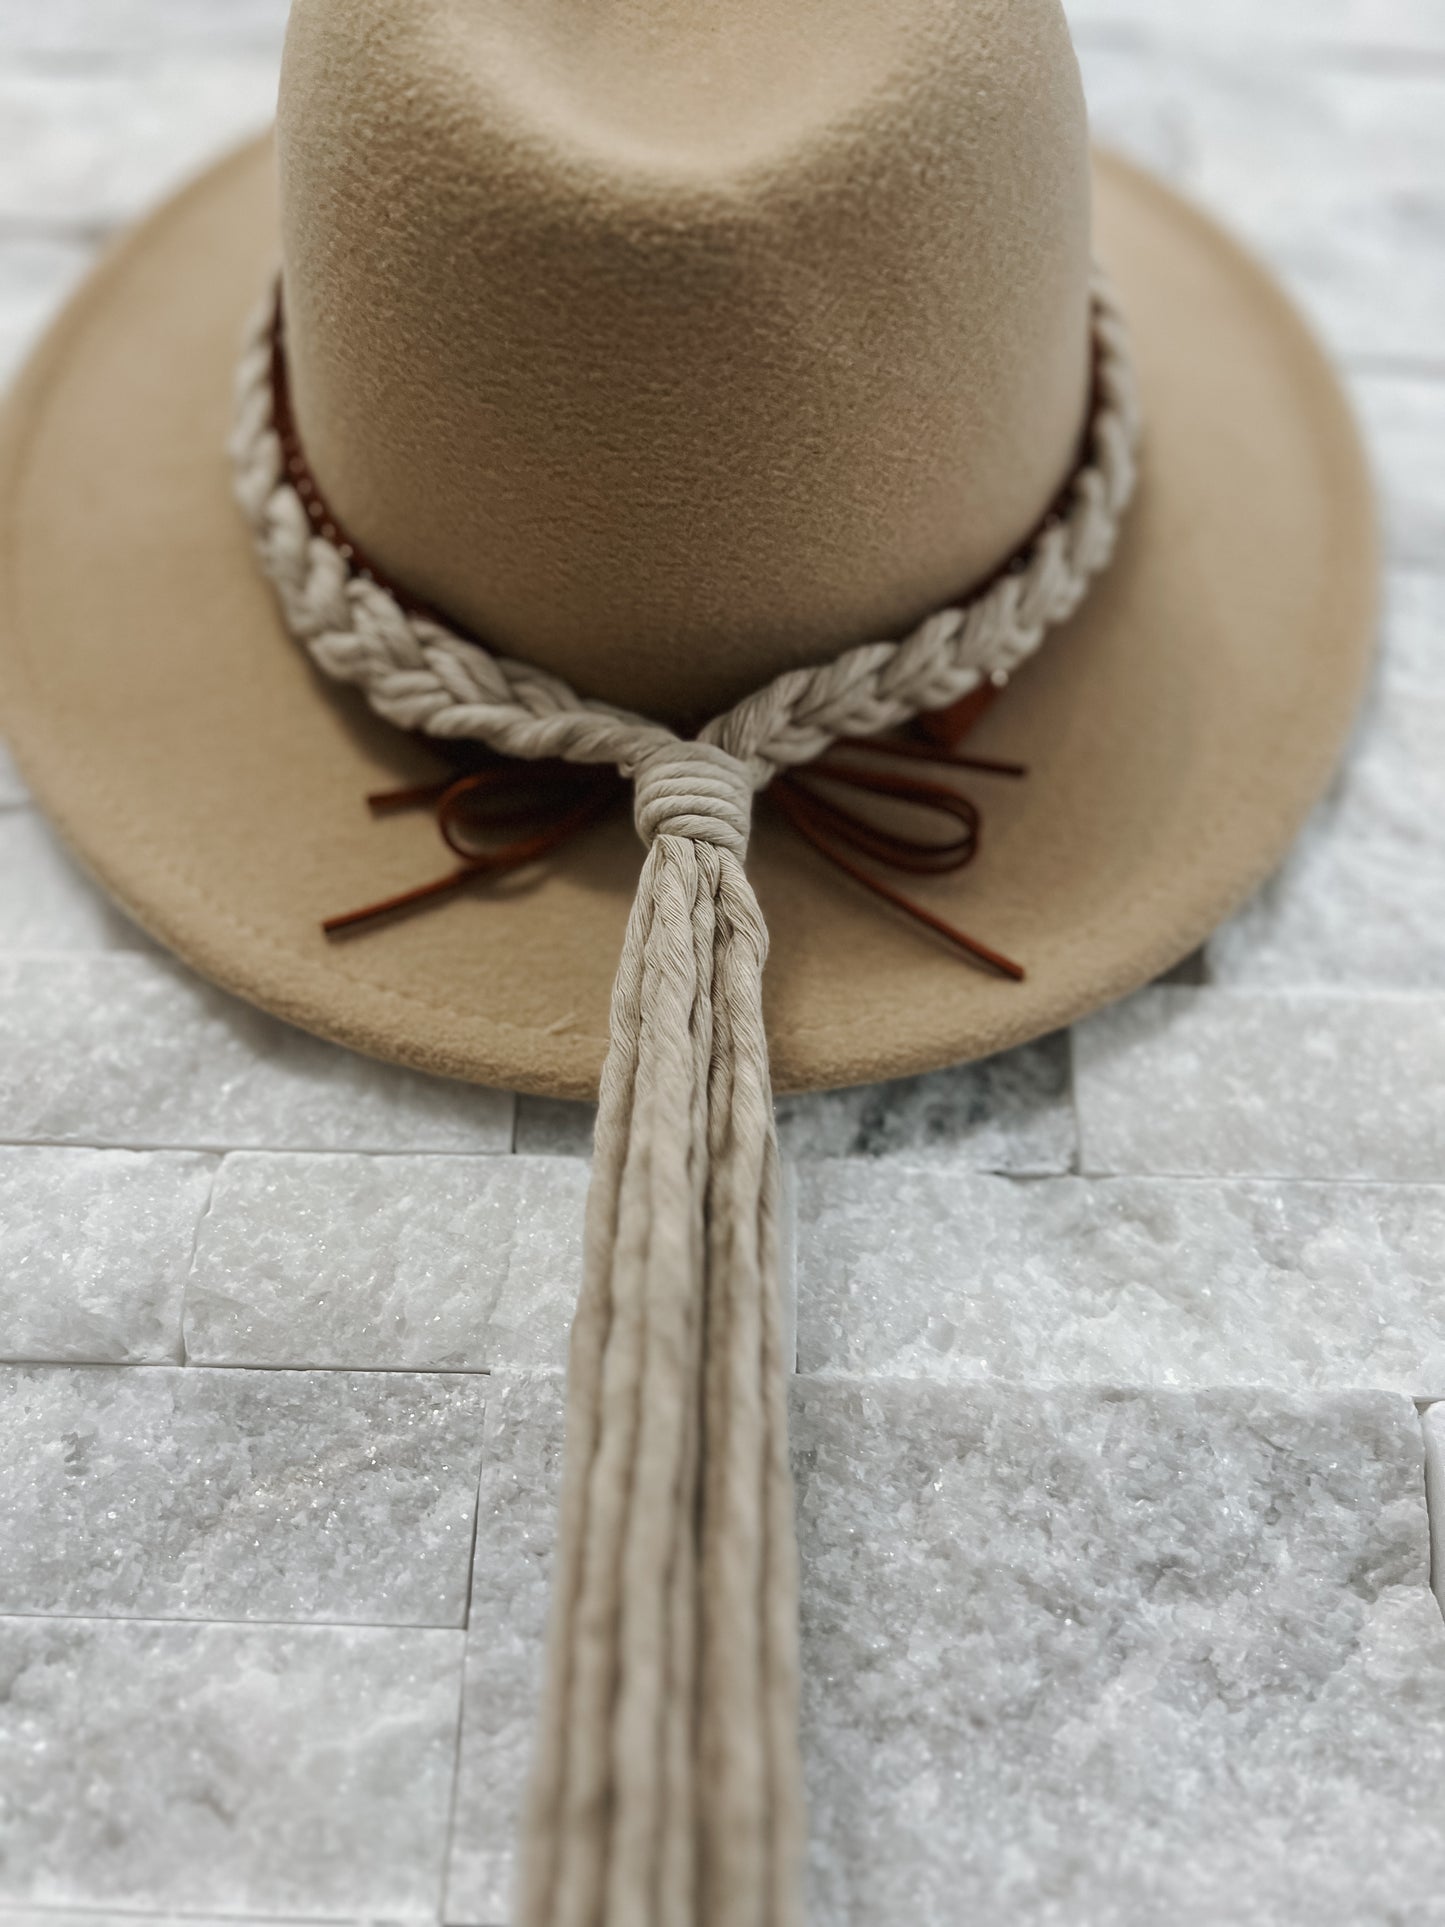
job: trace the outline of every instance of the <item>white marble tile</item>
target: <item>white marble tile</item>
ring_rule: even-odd
[[[12,5],[0,12],[0,51],[25,56],[82,56],[97,64],[189,46],[207,50],[237,48],[278,54],[290,0],[46,0],[46,5]]]
[[[200,1154],[0,1147],[0,1359],[119,1363],[175,1362],[181,1357],[182,1302],[196,1231],[210,1192],[216,1161]]]
[[[0,237],[0,387],[7,383],[46,323],[79,280],[92,258],[93,249],[80,241],[39,235]],[[4,777],[0,774],[0,799],[5,795]]]
[[[1352,389],[1366,428],[1381,494],[1386,542],[1392,560],[1398,564],[1438,570],[1445,566],[1445,380],[1405,374],[1357,373],[1352,380]]]
[[[1077,1149],[1070,1095],[1067,1037],[1058,1034],[983,1061],[892,1083],[778,1099],[778,1133],[784,1154],[795,1157],[861,1157],[935,1161],[962,1170],[992,1170],[1020,1174],[1048,1174],[1070,1169]]]
[[[1082,63],[1094,134],[1190,192],[1271,263],[1339,355],[1438,361],[1440,312],[1445,301],[1445,74],[1433,69],[1394,71],[1343,63],[1305,64],[1283,49],[1262,53],[1258,45],[1223,40],[1187,43],[1125,37],[1084,43]]]
[[[561,1474],[564,1393],[560,1376],[505,1374],[494,1379],[488,1401],[467,1649],[465,1696],[454,1827],[446,1891],[445,1920],[460,1927],[493,1927],[511,1919],[514,1844],[531,1753],[548,1608],[555,1514]]]
[[[0,1369],[0,1515],[6,1522],[0,1613],[460,1626],[465,1616],[485,1381],[451,1375],[34,1367]]]
[[[1272,263],[1339,355],[1438,360],[1445,289],[1445,73],[1430,65],[1417,72],[1363,69],[1347,64],[1312,68],[1289,56],[1263,64],[1238,51],[1211,70],[1206,87],[1197,91],[1200,126],[1196,191]]]
[[[798,1289],[799,1173],[794,1161],[784,1159],[781,1176],[779,1223],[779,1288],[782,1352],[788,1372],[797,1370],[798,1346]]]
[[[234,50],[223,57],[163,52],[157,58],[113,64],[8,64],[0,68],[0,122],[7,134],[0,151],[0,221],[33,233],[54,226],[90,235],[134,217],[204,162],[268,123],[275,109],[277,64],[274,52]]]
[[[1209,946],[1210,978],[1216,982],[1286,987],[1337,984],[1359,989],[1445,990],[1445,763],[1445,694],[1391,688],[1383,692],[1360,728],[1334,784],[1284,863],[1240,913],[1212,937]]]
[[[1298,52],[1321,48],[1445,52],[1445,21],[1436,0],[1273,0],[1265,7],[1253,0],[1214,0],[1206,7],[1193,0],[1065,0],[1065,11],[1076,33],[1084,36],[1136,31],[1201,43],[1254,48],[1276,46]]]
[[[434,1920],[438,1906],[458,1707],[462,1634],[441,1630],[180,1625],[98,1620],[0,1619],[0,1787],[0,1904],[393,1920]]]
[[[1066,11],[1078,32],[1135,24],[1161,31],[1229,39],[1259,36],[1295,43],[1313,41],[1351,46],[1445,50],[1445,32],[1434,0],[1277,0],[1265,11],[1242,0],[1219,0],[1207,11],[1184,0],[1067,0]],[[189,43],[276,44],[287,12],[286,0],[52,0],[44,7],[13,7],[4,14],[0,46],[24,52],[105,54]]]
[[[563,1363],[581,1271],[581,1227],[588,1168],[575,1159],[239,1155],[224,1159],[198,1243],[185,1314],[187,1356],[208,1363],[485,1370],[497,1365],[543,1366]]]
[[[0,952],[46,952],[116,950],[150,950],[153,946],[78,867],[39,812],[28,809],[0,809]]]
[[[1381,669],[1387,688],[1445,696],[1445,557],[1441,557],[1441,572],[1422,569],[1393,570],[1387,583]]]
[[[794,1443],[804,1573],[804,1731],[812,1806],[812,1919],[824,1924],[903,1920],[935,1927],[963,1919],[1148,1927],[1169,1919],[1199,1927],[1350,1927],[1362,1921],[1424,1919],[1445,1877],[1445,1840],[1435,1787],[1445,1764],[1445,1632],[1427,1584],[1420,1432],[1409,1400],[1370,1395],[1301,1402],[1250,1393],[1119,1395],[798,1381]]]
[[[511,1095],[388,1067],[312,1038],[207,985],[168,959],[112,954],[37,960],[0,957],[0,1140],[156,1146],[443,1151],[506,1151],[511,1145],[513,1099]]]
[[[1147,990],[1079,1025],[1073,1032],[1083,1171],[1104,1174],[1294,1177],[1432,1183],[1445,1179],[1445,996],[1156,988]]]
[[[1091,133],[1097,143],[1117,150],[1177,187],[1186,187],[1197,173],[1199,137],[1190,64],[1142,37],[1085,40],[1078,48]]]
[[[816,1164],[800,1168],[800,1369],[944,1379],[1195,1388],[1235,1384],[1302,1392],[1360,1388],[1445,1396],[1445,1187],[1119,1178],[1022,1182],[986,1176],[954,1178],[923,1170],[887,1174]]]
[[[80,1912],[46,1908],[6,1908],[0,1909],[5,1927],[263,1927],[258,1917],[176,1915],[121,1913],[88,1910]],[[273,1916],[266,1927],[279,1927]]]
[[[947,1927],[963,1919],[1148,1927],[1168,1918],[1193,1927],[1357,1927],[1362,1920],[1407,1919],[1445,1880],[1445,1840],[1434,1787],[1445,1764],[1445,1629],[1429,1592],[1420,1435],[1410,1401],[1376,1394],[1303,1400],[1258,1393],[1137,1394],[816,1378],[795,1383],[793,1429],[803,1567],[805,1753],[812,1799],[812,1907],[814,1927],[900,1921]],[[445,1918],[466,1927],[506,1918],[515,1825],[537,1690],[561,1432],[557,1384],[520,1379],[490,1404],[459,1795]]]

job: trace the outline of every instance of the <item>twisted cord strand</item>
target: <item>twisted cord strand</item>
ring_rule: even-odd
[[[461,638],[430,617],[409,612],[382,586],[354,572],[338,544],[316,529],[287,472],[273,417],[272,367],[274,303],[268,299],[253,316],[238,370],[231,450],[237,498],[250,524],[263,568],[278,592],[288,628],[325,674],[362,689],[375,712],[399,727],[448,739],[476,739],[507,755],[615,765],[629,775],[645,752],[681,740],[656,721],[580,696],[555,675]],[[1096,273],[1091,296],[1096,381],[1086,455],[1063,500],[1013,567],[968,601],[935,611],[901,640],[860,643],[825,664],[787,671],[710,723],[698,735],[747,765],[759,789],[778,768],[812,761],[838,736],[878,734],[920,712],[956,703],[986,678],[1008,676],[1037,649],[1048,631],[1075,613],[1092,579],[1107,565],[1135,483],[1139,417],[1126,325],[1106,278]]]
[[[816,759],[836,737],[870,737],[1009,675],[1076,606],[1109,558],[1134,485],[1138,418],[1123,319],[1102,280],[1092,293],[1096,383],[1085,457],[1058,507],[1014,565],[967,602],[934,613],[901,640],[863,643],[824,665],[785,672],[687,740],[648,718],[580,697],[557,677],[457,636],[367,575],[335,528],[316,524],[294,481],[277,419],[275,303],[257,311],[239,368],[231,449],[236,493],[290,631],[326,675],[359,688],[384,720],[443,739],[473,738],[508,756],[613,765],[634,782],[634,819],[647,850],[615,980],[568,1376],[567,1435],[543,1704],[521,1851],[520,1927],[796,1927],[804,1811],[798,1745],[797,1579],[778,1286],[778,1160],[761,1001],[767,931],[744,869],[752,796],[780,770]]]

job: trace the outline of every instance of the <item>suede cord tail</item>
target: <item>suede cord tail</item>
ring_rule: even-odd
[[[1029,546],[968,602],[936,612],[904,639],[861,644],[822,666],[785,673],[687,740],[646,718],[582,699],[560,679],[461,637],[360,569],[298,494],[277,427],[275,303],[258,312],[242,354],[231,448],[236,493],[290,631],[323,673],[360,689],[378,715],[406,730],[479,741],[508,756],[611,765],[630,778],[645,857],[615,982],[587,1216],[584,1274],[569,1354],[566,1452],[543,1710],[523,1843],[521,1927],[794,1927],[801,1916],[802,1779],[798,1753],[797,1584],[778,1291],[778,1164],[762,1007],[766,929],[744,869],[752,799],[779,771],[811,762],[839,737],[870,737],[1006,677],[1074,610],[1110,555],[1134,486],[1138,417],[1124,324],[1102,280],[1093,293],[1096,386],[1083,463]]]

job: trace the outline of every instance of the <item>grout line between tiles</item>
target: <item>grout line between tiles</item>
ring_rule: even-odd
[[[159,1153],[205,1155],[223,1158],[232,1155],[251,1154],[278,1157],[323,1157],[424,1158],[467,1160],[502,1160],[510,1154],[505,1148],[463,1150],[426,1147],[394,1147],[251,1143],[229,1144],[215,1140],[201,1141],[90,1139],[84,1140],[35,1136],[12,1137],[0,1135],[0,1150],[120,1151],[138,1155]],[[544,1157],[551,1154],[523,1154]]]
[[[321,1372],[371,1376],[399,1376],[467,1380],[489,1377],[494,1370],[507,1369],[528,1373],[555,1373],[561,1366],[477,1366],[396,1364],[384,1366],[340,1364],[320,1365],[305,1363],[252,1363],[198,1360],[183,1367],[174,1360],[106,1360],[8,1357],[0,1356],[0,1366],[36,1370],[107,1372],[112,1370],[174,1372],[185,1370],[188,1376],[235,1374],[313,1374]]]
[[[1190,1183],[1205,1185],[1261,1185],[1427,1192],[1438,1191],[1445,1187],[1439,1180],[1352,1175],[1328,1176],[1271,1171],[1182,1171],[1152,1169],[1146,1170],[1085,1166],[1073,1174],[1092,1183],[1116,1181]]]
[[[461,1635],[465,1629],[454,1622],[263,1618],[240,1618],[112,1613],[49,1612],[22,1610],[0,1610],[0,1626],[11,1623],[105,1626],[118,1624],[163,1627],[225,1627],[242,1630],[341,1631],[363,1630],[393,1633],[429,1631]]]
[[[191,1245],[178,1309],[177,1362],[182,1368],[190,1364],[186,1338],[186,1322],[190,1288],[193,1280],[203,1227],[210,1216],[224,1155],[220,1153],[211,1167],[206,1195],[192,1229]]]
[[[50,242],[99,251],[112,237],[119,227],[128,224],[122,219],[79,217],[68,219],[44,215],[28,216],[11,212],[0,212],[0,244]]]
[[[462,1622],[465,1635],[459,1677],[457,1718],[454,1743],[452,1773],[444,1834],[439,1899],[439,1914],[445,1919],[450,1885],[452,1860],[456,1836],[465,1723],[467,1666],[470,1632],[470,1616],[474,1584],[476,1555],[479,1532],[482,1483],[487,1471],[486,1402],[484,1397],[481,1419],[483,1429],[466,1570],[466,1588]]]
[[[1077,1025],[1070,1025],[1066,1032],[1066,1071],[1068,1095],[1073,1125],[1070,1174],[1079,1177],[1087,1175],[1087,1166],[1083,1109],[1080,1100],[1080,1082],[1077,1043]]]
[[[393,1922],[375,1922],[344,1914],[270,1914],[255,1909],[240,1914],[221,1909],[200,1913],[184,1909],[159,1912],[118,1905],[97,1906],[91,1903],[63,1903],[0,1898],[0,1921],[8,1914],[23,1916],[48,1915],[59,1918],[93,1919],[99,1922],[121,1919],[165,1927],[178,1922],[216,1922],[265,1923],[267,1927],[422,1927],[427,1917],[417,1915]]]
[[[1068,1177],[1102,1181],[1125,1179],[1211,1184],[1281,1184],[1305,1186],[1352,1186],[1423,1191],[1445,1189],[1445,1179],[1403,1178],[1357,1173],[1329,1173],[1274,1170],[1187,1170],[1090,1165],[1086,1152],[1083,1111],[1071,1072],[1069,1097],[1075,1124],[1076,1149],[1069,1164],[1053,1169],[1011,1169],[901,1150],[879,1155],[854,1152],[831,1154],[788,1153],[790,1163],[812,1167],[842,1166],[951,1175],[962,1178],[995,1177],[1018,1183],[1049,1183]],[[505,1168],[510,1155],[527,1162],[574,1170],[583,1160],[569,1153],[387,1149],[162,1143],[148,1144],[0,1138],[0,1151],[56,1150],[81,1154],[114,1151],[135,1155],[191,1155],[217,1159],[249,1156],[303,1160],[366,1157],[381,1161],[427,1159]],[[371,1369],[375,1366],[317,1366],[307,1369]]]
[[[279,65],[282,49],[282,32],[246,31],[211,39],[199,38],[175,48],[158,32],[153,39],[130,39],[107,42],[98,34],[87,34],[84,42],[62,47],[24,46],[0,51],[4,66],[22,78],[107,79],[117,76],[129,77],[179,65],[212,66],[239,58],[272,59]]]
[[[1320,1385],[1274,1383],[1224,1375],[1199,1383],[1169,1383],[1103,1375],[1080,1379],[1011,1374],[969,1378],[922,1375],[892,1367],[876,1372],[849,1366],[828,1365],[801,1372],[798,1376],[812,1386],[852,1386],[862,1389],[887,1384],[924,1394],[1007,1393],[1029,1398],[1069,1395],[1156,1399],[1173,1404],[1186,1404],[1203,1399],[1241,1395],[1289,1400],[1308,1399],[1323,1407],[1365,1398],[1407,1401],[1418,1410],[1445,1401],[1445,1393],[1417,1394],[1396,1385],[1363,1382]]]
[[[1445,382],[1445,357],[1360,349],[1352,349],[1342,354],[1341,361],[1354,374],[1365,377],[1404,378],[1429,383]],[[1406,562],[1402,567],[1429,568],[1428,564]]]

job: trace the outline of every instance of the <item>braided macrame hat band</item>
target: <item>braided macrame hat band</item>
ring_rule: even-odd
[[[36,797],[134,919],[214,982],[305,1030],[418,1071],[600,1103],[568,1375],[565,1461],[546,1661],[512,1927],[791,1927],[800,1920],[805,1830],[799,1716],[852,1685],[801,1669],[773,1093],[905,1076],[1038,1036],[1159,975],[1195,947],[1280,855],[1334,765],[1368,661],[1375,573],[1369,483],[1335,375],[1278,289],[1216,228],[1147,176],[1090,150],[1077,67],[1058,0],[719,0],[710,8],[496,0],[293,0],[275,144],[254,143],[175,196],[108,258],[40,349],[0,419],[0,694],[5,732]],[[511,882],[489,886],[454,817],[468,796],[543,796],[563,802],[509,830]],[[970,799],[910,778],[964,715],[989,781],[986,835]],[[911,844],[895,820],[927,795],[961,828],[946,852]],[[859,831],[829,799],[843,761],[883,813]],[[408,1353],[409,1365],[486,1370],[500,1363],[487,1336],[463,1356]],[[436,817],[369,818],[365,798],[436,801]],[[864,1785],[846,1807],[906,1832]],[[425,884],[439,825],[457,874]],[[871,873],[901,855],[915,902]]]
[[[946,709],[986,681],[1004,681],[1036,651],[1049,631],[1075,614],[1094,576],[1107,566],[1135,485],[1139,414],[1124,318],[1105,279],[1096,273],[1092,294],[1093,392],[1080,461],[1039,531],[977,595],[933,613],[903,639],[856,644],[828,663],[783,673],[686,738],[657,722],[579,696],[557,677],[463,638],[434,617],[415,613],[357,563],[341,532],[321,526],[290,473],[275,419],[278,308],[270,297],[256,310],[236,376],[236,418],[230,442],[236,496],[252,528],[260,564],[279,597],[288,629],[324,675],[359,688],[376,714],[395,726],[449,740],[476,740],[505,755],[613,765],[637,783],[637,828],[647,847],[665,830],[745,853],[751,797],[784,768],[811,762],[839,737],[873,737],[924,712]]]
[[[753,797],[783,768],[812,761],[839,737],[872,737],[1010,676],[1077,607],[1110,557],[1135,485],[1138,411],[1124,322],[1105,280],[1096,276],[1092,304],[1095,380],[1082,457],[1056,509],[1015,561],[975,598],[936,612],[903,639],[858,645],[819,667],[787,671],[686,738],[648,718],[582,699],[557,677],[493,653],[408,607],[356,564],[350,545],[300,494],[277,422],[278,306],[259,310],[239,364],[232,448],[236,493],[290,631],[324,675],[359,689],[376,714],[398,727],[523,758],[612,765],[633,783],[635,826],[646,851],[616,977],[596,1133],[582,1284],[570,1347],[565,1471],[544,1707],[527,1825],[520,1927],[582,1922],[782,1926],[798,1917],[803,1802],[797,1738],[797,1602],[778,1293],[778,1163],[762,999],[767,930],[745,870]]]

